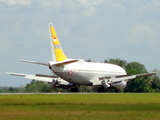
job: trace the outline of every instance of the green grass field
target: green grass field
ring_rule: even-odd
[[[55,120],[110,120],[160,120],[160,94],[31,94],[29,95],[0,95],[0,120]]]

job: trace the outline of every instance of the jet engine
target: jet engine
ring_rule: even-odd
[[[50,85],[51,88],[53,88],[58,84],[58,80],[53,79],[51,84]]]
[[[111,83],[111,87],[112,86],[118,89],[123,89],[127,86],[127,82],[125,81],[119,81],[121,82]]]
[[[103,88],[106,89],[110,87],[109,83],[108,85],[108,80],[104,80],[106,79],[102,80],[101,85],[102,83]]]
[[[73,86],[73,84],[66,81],[60,78],[56,79],[53,79],[53,80],[50,86],[52,88],[56,87],[61,88],[67,89]]]

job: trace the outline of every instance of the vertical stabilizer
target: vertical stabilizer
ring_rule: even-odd
[[[68,58],[66,56],[64,53],[59,40],[55,30],[52,23],[49,23],[50,37],[51,41],[51,45],[52,51],[53,61],[57,61],[58,62],[63,61]]]

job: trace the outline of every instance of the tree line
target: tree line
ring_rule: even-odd
[[[160,72],[157,68],[149,72],[155,72],[158,74],[155,76],[150,76],[139,78],[129,81],[127,86],[125,89],[118,91],[121,92],[139,93],[152,93],[154,92],[159,93],[160,91]],[[50,84],[40,81],[32,81],[25,86],[17,87],[18,88],[12,87],[0,87],[0,93],[4,92],[7,93],[15,93],[19,92],[20,93],[24,92],[28,93],[32,92],[36,93],[45,92],[69,92],[69,90],[68,89],[54,88],[50,88]],[[113,59],[105,60],[104,63],[109,63],[118,65],[124,68],[129,75],[138,74],[149,73],[143,64],[136,62],[131,62],[127,63],[127,61],[123,60],[116,58],[118,59]],[[94,88],[90,86],[79,86],[80,93],[81,92],[96,92],[97,88],[96,87]],[[105,91],[107,92],[117,92],[115,88],[110,88]],[[91,62],[90,58],[89,60],[88,58],[87,62]]]
[[[155,72],[158,74],[155,76],[149,76],[145,77],[137,78],[133,80],[129,81],[127,87],[123,90],[121,91],[124,92],[134,92],[139,93],[146,92],[144,93],[153,92],[160,92],[160,71],[157,69],[155,69],[149,72]],[[119,59],[109,59],[111,60],[106,60],[103,62],[108,63],[116,64],[122,67],[126,70],[127,74],[131,75],[138,74],[149,73],[143,64],[136,62],[131,62],[127,63],[127,61]]]

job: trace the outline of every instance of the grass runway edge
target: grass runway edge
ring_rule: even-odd
[[[56,120],[60,119],[79,120],[83,119],[84,120],[89,120],[93,119],[96,120],[103,119],[105,120],[110,119],[114,120],[116,119],[123,120],[127,120],[128,118],[137,119],[144,120],[142,119],[149,120],[156,120],[160,118],[160,94],[52,94],[28,94],[26,95],[20,94],[16,95],[0,95],[0,114],[1,120],[10,120],[10,119],[14,120],[21,119],[25,120],[29,119],[40,120],[52,119]]]

